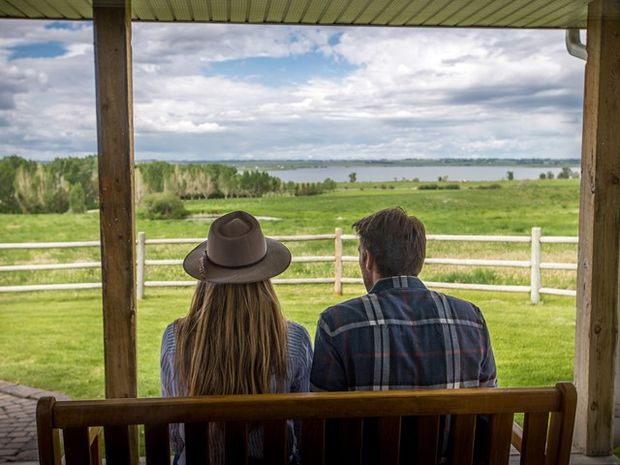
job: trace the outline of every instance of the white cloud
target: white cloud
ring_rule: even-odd
[[[189,159],[263,157],[271,158],[446,157],[454,156],[493,157],[579,157],[583,63],[565,53],[561,31],[529,31],[363,28],[262,27],[203,24],[133,24],[136,158]],[[0,27],[0,155],[15,153],[38,158],[96,152],[96,130],[92,28],[88,24],[76,30],[45,28],[45,22],[2,21]],[[322,54],[324,66],[342,66],[346,73],[325,75],[299,58],[305,77],[282,84],[281,70],[249,70],[245,77],[234,77],[217,67],[222,61],[268,57],[282,60]],[[67,52],[60,57],[10,59],[15,46],[47,41],[61,42]],[[249,76],[258,73],[268,73],[267,80]]]

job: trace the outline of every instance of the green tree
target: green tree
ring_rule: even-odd
[[[352,183],[356,182],[357,180],[357,176],[356,172],[353,172],[348,175],[349,177],[349,182]]]
[[[69,208],[70,212],[75,213],[84,213],[86,210],[86,199],[84,190],[81,183],[76,183],[71,186],[69,193]]]
[[[511,181],[514,180],[514,172],[512,171],[507,171],[507,180]]]
[[[185,208],[182,200],[177,196],[171,193],[155,193],[145,196],[142,203],[142,207],[140,211],[141,215],[151,220],[168,219],[180,219],[186,217],[189,213]]]

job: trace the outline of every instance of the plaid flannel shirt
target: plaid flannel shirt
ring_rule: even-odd
[[[311,389],[317,391],[374,390],[436,388],[496,387],[496,368],[487,327],[480,310],[472,303],[429,290],[416,276],[396,276],[379,280],[367,295],[341,303],[324,311],[318,321],[311,378]]]

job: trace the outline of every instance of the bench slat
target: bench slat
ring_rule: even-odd
[[[415,459],[415,463],[423,465],[433,465],[437,464],[438,458],[438,446],[440,434],[440,416],[421,416],[416,418],[416,437],[407,439],[416,445]]]
[[[567,383],[560,383],[555,386],[562,392],[562,411],[551,413],[549,436],[547,447],[547,465],[568,465],[570,461],[570,457],[576,410],[576,405],[577,393],[574,385]]]
[[[497,414],[491,416],[489,422],[488,453],[488,463],[494,465],[508,465],[510,456],[510,450],[512,433],[512,429],[514,414]]]
[[[147,424],[144,426],[145,440],[145,445],[146,461],[147,465],[170,465],[169,424]]]
[[[129,426],[105,426],[104,430],[105,452],[107,465],[131,465],[130,441],[129,430]]]
[[[288,449],[287,445],[288,437],[288,425],[286,420],[275,420],[273,421],[268,421],[264,423],[264,460],[266,464],[280,465],[284,465],[288,464]]]
[[[477,415],[469,414],[471,415],[459,415],[451,417],[452,427],[452,465],[471,465],[473,461],[476,423]]]
[[[300,448],[300,452],[302,459],[302,463],[321,465],[325,465],[326,426],[324,419],[304,420],[302,424],[302,430]]]
[[[400,417],[381,417],[377,419],[379,447],[378,448],[380,461],[374,463],[380,463],[383,465],[399,465],[400,453],[401,421]]]
[[[248,430],[246,422],[226,422],[225,427],[225,465],[247,465],[248,451]]]
[[[326,457],[328,465],[361,465],[362,461],[363,427],[363,418],[342,418],[327,421],[327,438]]]
[[[524,424],[520,465],[545,465],[545,450],[547,433],[548,417],[548,413],[534,413],[526,412],[524,419]]]
[[[90,464],[90,451],[89,442],[88,427],[77,427],[73,428],[67,428],[63,430],[63,437],[65,448],[65,459],[66,465],[81,465]]]
[[[209,423],[185,423],[185,441],[186,463],[189,465],[209,465],[210,461],[209,454]]]

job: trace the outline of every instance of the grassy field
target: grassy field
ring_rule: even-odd
[[[503,182],[498,189],[487,189],[489,183],[462,183],[460,190],[419,190],[419,184],[400,182],[343,184],[337,192],[314,197],[270,197],[255,199],[192,201],[186,205],[194,213],[220,213],[236,209],[244,209],[256,215],[279,218],[261,223],[267,234],[331,233],[338,226],[349,234],[351,222],[371,212],[389,206],[400,205],[423,220],[430,234],[529,234],[531,226],[541,226],[545,235],[576,235],[578,218],[578,181],[555,181]],[[100,292],[96,291],[0,294],[0,378],[64,392],[76,398],[101,397],[103,393],[102,333]],[[574,341],[575,302],[573,298],[545,297],[542,305],[531,305],[526,294],[451,292],[456,295],[476,302],[482,309],[488,321],[498,364],[500,383],[505,386],[544,385],[571,378]],[[166,324],[186,312],[192,289],[150,289],[138,309],[139,390],[141,395],[156,395],[158,391],[158,359],[160,338]],[[99,227],[97,214],[67,215],[0,215],[0,242],[97,240]],[[319,314],[326,306],[364,292],[361,286],[345,285],[345,297],[334,295],[330,285],[279,286],[278,291],[287,317],[305,324],[312,335]],[[429,265],[423,270],[422,279],[438,281],[528,284],[529,270],[452,267]],[[529,260],[528,244],[442,243],[430,242],[428,256],[511,259]],[[98,259],[97,249],[52,249],[29,251],[0,251],[0,264],[65,262]],[[0,285],[36,283],[98,281],[101,275],[95,270],[14,272],[0,274]],[[137,230],[146,232],[148,238],[206,236],[209,223],[204,221],[152,221],[138,219]],[[295,264],[282,277],[333,276],[333,264]],[[576,262],[576,246],[544,245],[543,261]],[[294,255],[334,254],[332,241],[290,243]],[[575,288],[575,272],[544,272],[544,287]],[[188,246],[152,246],[147,249],[147,258],[182,258]],[[187,279],[178,268],[158,267],[148,269],[147,280]],[[346,276],[359,276],[356,267],[350,263],[345,270]],[[345,254],[355,255],[356,243],[346,242]]]

